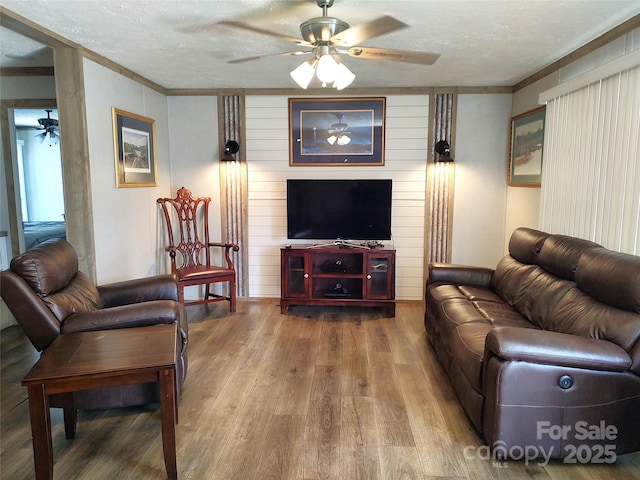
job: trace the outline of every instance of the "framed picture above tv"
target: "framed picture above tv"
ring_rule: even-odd
[[[384,166],[384,146],[386,98],[382,97],[368,98],[289,98],[289,128],[290,166]]]

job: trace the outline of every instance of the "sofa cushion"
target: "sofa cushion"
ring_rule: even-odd
[[[538,264],[547,271],[561,278],[575,282],[575,274],[578,262],[585,249],[602,247],[598,244],[590,241],[563,235],[550,235],[545,241],[538,256]]]
[[[499,262],[492,277],[491,286],[493,290],[498,296],[511,305],[513,305],[519,293],[522,284],[537,267],[534,265],[524,264],[509,256],[505,256]]]
[[[475,306],[478,310],[494,327],[499,326],[515,326],[525,328],[537,328],[520,314],[515,308],[503,302],[482,301],[474,302]]]
[[[640,339],[640,314],[616,308],[602,303],[586,294],[575,286],[569,291],[549,314],[549,318],[545,324],[546,329],[557,332],[565,333],[609,341],[616,344],[628,352]]]
[[[618,308],[640,313],[640,256],[636,256],[600,248],[585,251],[579,261],[576,273],[576,281],[581,290],[599,301],[612,305]]]
[[[52,239],[37,245],[12,259],[10,269],[24,279],[38,295],[45,296],[65,287],[78,272],[78,259],[74,249],[67,241],[60,239]]]
[[[482,393],[482,363],[486,336],[493,328],[492,324],[473,322],[463,324],[456,327],[451,336],[451,351],[455,362],[457,366],[462,372],[469,383],[478,393]]]
[[[514,304],[515,309],[532,323],[538,327],[543,328],[547,328],[545,324],[548,320],[556,305],[570,289],[574,287],[576,283],[559,278],[539,267],[537,267],[523,282],[520,290]]]
[[[447,325],[454,326],[465,323],[474,322],[481,322],[486,323],[486,319],[477,309],[472,303],[465,299],[451,299],[442,302],[441,306],[444,319]]]
[[[488,288],[484,288],[471,286],[461,285],[458,289],[463,293],[465,297],[471,301],[484,301],[503,302],[503,300],[491,290]]]
[[[461,299],[465,298],[464,294],[459,290],[458,286],[454,285],[447,284],[443,285],[430,285],[427,290],[427,302],[430,296],[435,302],[441,302],[445,300],[453,298],[457,298]]]

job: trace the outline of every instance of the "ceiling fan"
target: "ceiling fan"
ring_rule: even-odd
[[[58,120],[50,117],[52,110],[48,109],[44,111],[48,114],[46,118],[40,118],[37,120],[40,125],[41,126],[37,128],[44,130],[35,137],[40,137],[42,143],[44,142],[48,134],[51,144],[59,144],[59,133]]]
[[[328,16],[328,10],[333,4],[335,0],[316,0],[317,5],[322,9],[322,16],[309,19],[300,25],[301,39],[234,21],[222,21],[221,24],[281,39],[302,47],[307,47],[311,50],[301,50],[255,56],[231,60],[227,63],[240,63],[273,56],[314,54],[314,58],[304,63],[290,73],[293,78],[302,88],[307,88],[315,73],[323,87],[331,84],[338,89],[346,88],[356,77],[341,62],[339,54],[345,54],[351,57],[378,60],[386,60],[425,65],[431,65],[439,58],[440,54],[360,46],[365,41],[409,26],[390,16],[383,16],[365,23],[352,26],[340,19]]]

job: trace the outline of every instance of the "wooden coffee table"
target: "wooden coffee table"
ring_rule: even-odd
[[[176,367],[177,325],[160,325],[154,326],[64,334],[59,336],[42,354],[39,360],[25,377],[22,384],[28,388],[30,416],[33,439],[36,480],[53,478],[53,452],[48,394],[65,394],[64,403],[65,430],[67,438],[73,438],[76,428],[77,414],[73,392],[104,387],[153,382],[159,383],[163,449],[165,466],[169,479],[177,479],[175,428],[177,421]]]

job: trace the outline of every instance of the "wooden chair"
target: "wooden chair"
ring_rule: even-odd
[[[236,274],[230,251],[239,251],[238,245],[229,243],[210,242],[209,237],[208,212],[211,199],[207,197],[192,198],[190,190],[183,187],[177,191],[176,198],[160,198],[156,200],[162,207],[167,228],[169,245],[165,248],[170,254],[172,272],[177,277],[179,289],[179,301],[184,305],[206,304],[219,301],[229,300],[231,313],[236,311]],[[195,285],[205,285],[204,299],[185,302],[184,295],[184,287]],[[219,248],[224,252],[225,266],[213,265],[211,261],[211,250],[213,246]],[[229,282],[229,292],[228,296],[216,294],[210,291],[210,285],[219,282]],[[176,258],[179,252],[181,259]]]

